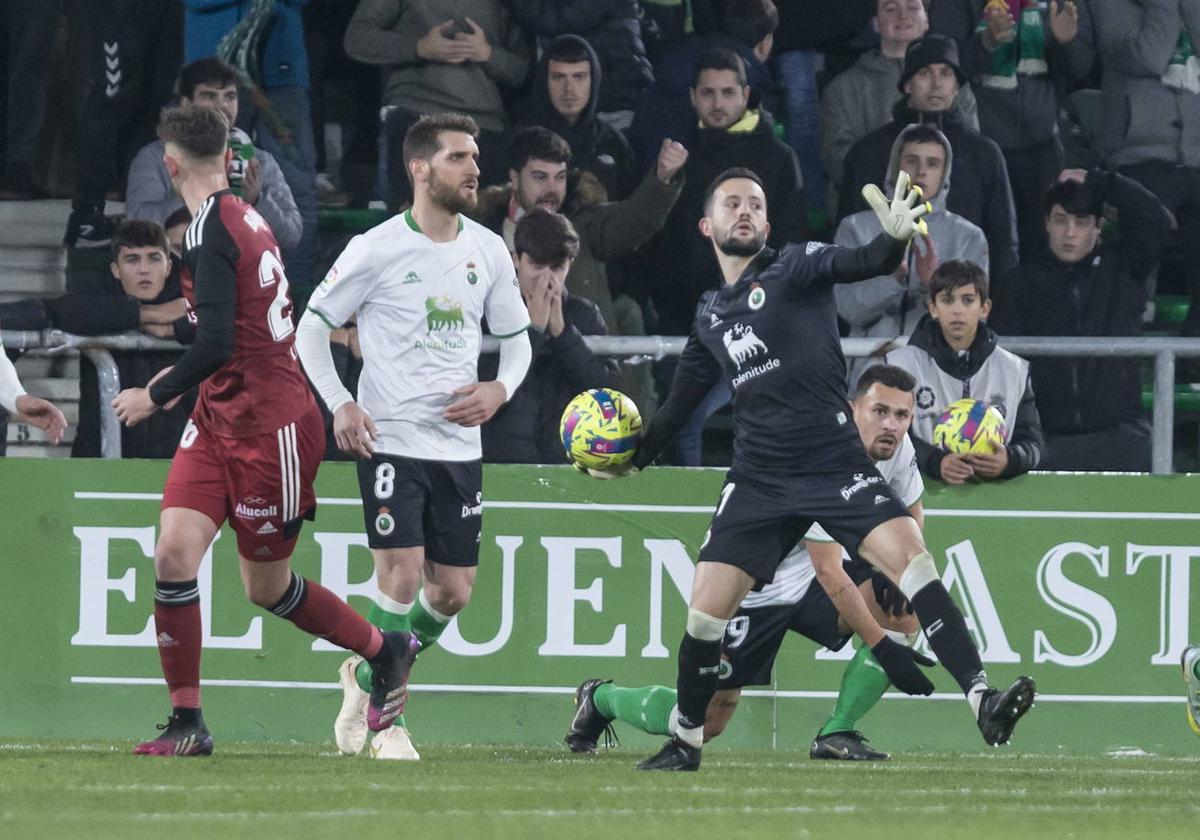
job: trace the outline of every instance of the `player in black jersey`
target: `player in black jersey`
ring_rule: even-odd
[[[1025,676],[1004,692],[990,688],[962,615],[942,584],[917,524],[877,471],[854,428],[844,389],[846,370],[837,332],[833,285],[889,274],[899,263],[912,236],[927,232],[921,217],[930,209],[902,172],[890,203],[874,185],[862,192],[881,219],[884,232],[866,245],[852,250],[814,242],[789,244],[777,251],[764,246],[768,231],[766,200],[760,179],[749,169],[722,172],[709,188],[699,229],[712,241],[724,277],[719,289],[705,295],[666,400],[647,430],[632,467],[643,469],[662,451],[714,384],[724,377],[733,390],[734,458],[699,554],[685,632],[678,654],[678,733],[654,756],[637,765],[642,769],[691,770],[699,768],[706,708],[717,686],[721,642],[729,619],[752,586],[770,581],[779,562],[816,520],[832,538],[885,573],[909,599],[937,657],[961,685],[987,743],[1007,743],[1015,724],[1033,703],[1035,683]],[[882,664],[891,676],[918,669],[909,649],[899,646]]]

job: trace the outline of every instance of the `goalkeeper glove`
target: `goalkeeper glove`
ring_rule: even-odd
[[[935,665],[933,660],[885,636],[871,648],[871,652],[882,667],[890,680],[895,686],[910,695],[931,695],[935,687],[916,665],[928,667]]]
[[[897,176],[895,190],[890,204],[880,189],[875,184],[868,184],[862,188],[862,195],[874,211],[881,222],[884,232],[892,238],[905,243],[909,242],[916,233],[928,236],[928,227],[922,217],[933,210],[930,203],[922,200],[922,192],[920,187],[911,184],[908,174],[901,169]]]

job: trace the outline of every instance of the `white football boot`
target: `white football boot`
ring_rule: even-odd
[[[343,692],[343,703],[334,724],[335,740],[340,753],[352,755],[360,753],[366,743],[368,733],[367,710],[369,695],[359,687],[355,673],[359,664],[364,661],[361,656],[353,655],[344,661],[338,669],[339,679]]]
[[[401,726],[395,725],[377,733],[372,740],[370,748],[370,755],[376,759],[418,761],[420,757],[412,742],[407,729]]]

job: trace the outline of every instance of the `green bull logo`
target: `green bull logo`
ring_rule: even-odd
[[[461,303],[447,297],[437,299],[433,297],[427,297],[425,303],[427,314],[427,332],[461,329],[464,325],[464,321]]]

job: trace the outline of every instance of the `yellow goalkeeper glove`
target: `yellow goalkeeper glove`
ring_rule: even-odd
[[[918,233],[928,236],[927,224],[922,217],[933,210],[930,203],[922,200],[922,192],[920,187],[911,184],[908,174],[902,170],[898,173],[894,193],[890,203],[879,188],[871,183],[862,188],[861,193],[878,217],[886,234],[899,241],[907,243]]]

